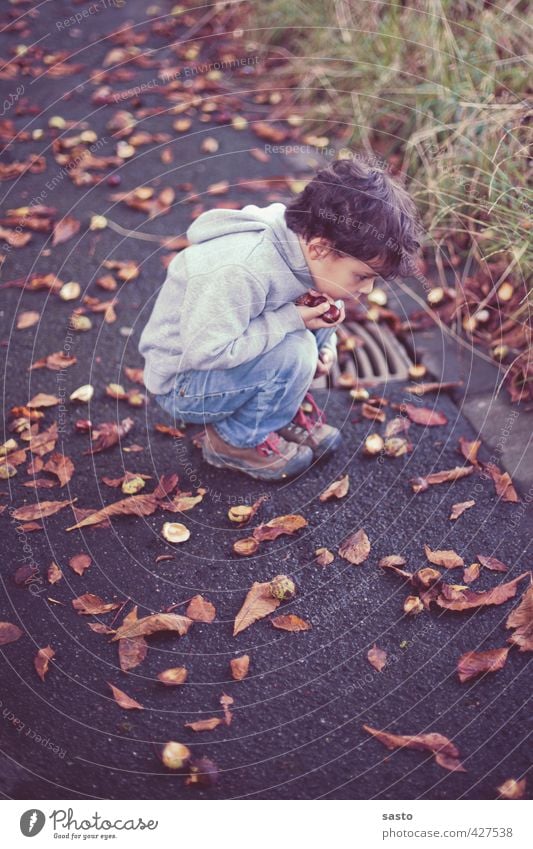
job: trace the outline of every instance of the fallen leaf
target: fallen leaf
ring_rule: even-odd
[[[321,547],[315,550],[315,560],[317,564],[324,567],[330,565],[334,560],[334,554],[325,547]]]
[[[5,645],[19,639],[24,633],[18,626],[8,622],[0,622],[0,645]]]
[[[474,465],[478,465],[477,455],[481,444],[481,440],[468,441],[463,437],[459,437],[459,450],[460,452],[466,460]]]
[[[501,473],[495,464],[489,463],[483,467],[488,471],[494,482],[497,495],[504,501],[507,502],[518,503],[520,500],[514,487],[510,476],[507,472]]]
[[[292,632],[311,630],[312,624],[294,614],[288,614],[286,615],[281,615],[276,617],[271,620],[271,624],[276,628]]]
[[[163,683],[168,686],[175,686],[183,684],[187,680],[188,672],[185,667],[176,667],[174,668],[170,668],[159,673],[157,677]]]
[[[180,636],[186,635],[193,621],[187,617],[171,613],[157,613],[149,615],[138,620],[121,626],[117,631],[112,641],[139,636],[147,636],[160,631],[167,631],[178,632]]]
[[[425,553],[427,558],[432,564],[449,569],[452,569],[464,566],[464,560],[452,550],[431,550],[429,546],[425,544],[424,547]]]
[[[233,714],[230,709],[230,705],[234,704],[234,699],[230,696],[224,693],[221,696],[219,701],[223,708],[225,721],[227,725],[231,724]]]
[[[283,534],[292,534],[303,527],[307,526],[308,522],[303,516],[290,514],[273,518],[268,523],[258,525],[252,532],[253,538],[259,541],[272,540]]]
[[[508,572],[508,567],[495,557],[489,556],[477,555],[478,560],[482,566],[492,571],[501,572]]]
[[[466,771],[459,760],[459,751],[456,745],[443,735],[433,732],[416,735],[400,735],[378,730],[367,725],[363,725],[363,729],[375,737],[389,749],[404,748],[412,748],[431,752],[434,756],[437,764],[447,770],[464,772]]]
[[[109,682],[107,682],[113,693],[114,698],[117,704],[124,709],[144,709],[142,705],[138,702],[130,697],[125,693],[121,690]]]
[[[17,314],[17,320],[16,329],[26,329],[32,327],[39,322],[41,316],[39,312],[31,310],[33,311],[23,311]]]
[[[506,622],[506,628],[511,628],[515,629],[508,641],[514,645],[518,646],[520,651],[533,651],[533,586],[530,586],[524,594],[518,606],[509,615]]]
[[[34,520],[43,518],[54,514],[66,507],[74,503],[76,499],[71,500],[59,501],[42,501],[37,504],[27,505],[16,509],[11,514],[14,518],[22,520]]]
[[[339,499],[345,496],[349,490],[349,475],[347,474],[332,483],[323,491],[319,497],[320,502],[324,502],[335,498]]]
[[[489,672],[493,672],[501,670],[506,663],[509,647],[503,647],[480,652],[470,651],[465,653],[458,659],[457,670],[459,679],[462,684],[479,675]]]
[[[375,645],[367,652],[367,658],[370,664],[380,673],[386,664],[387,652],[381,649]]]
[[[39,649],[34,659],[34,665],[37,673],[43,682],[48,671],[50,660],[55,656],[55,652],[49,644],[47,647]]]
[[[415,493],[426,490],[431,485],[436,485],[457,480],[470,475],[474,470],[474,466],[464,466],[429,474],[429,475],[416,478],[409,480]]]
[[[72,600],[72,605],[80,614],[89,615],[96,615],[103,614],[120,607],[118,603],[113,602],[107,603],[102,600],[99,596],[90,593],[86,593]]]
[[[75,235],[79,230],[81,225],[80,221],[71,216],[66,216],[58,222],[54,227],[52,245],[55,246],[66,241]]]
[[[187,727],[196,732],[203,731],[209,731],[224,723],[224,720],[218,717],[213,717],[213,718],[185,723],[185,727]]]
[[[354,565],[359,565],[366,561],[370,553],[370,542],[364,530],[361,529],[350,535],[342,542],[338,552],[340,556],[347,560]]]
[[[249,556],[253,554],[258,550],[259,546],[259,541],[253,537],[247,537],[236,541],[233,545],[233,549],[235,553],[241,556]]]
[[[511,800],[522,799],[525,793],[526,787],[526,779],[525,777],[519,780],[513,779],[508,779],[501,785],[496,788],[503,798]]]
[[[54,584],[58,582],[63,576],[62,572],[58,565],[53,561],[52,562],[48,569],[47,574],[48,581],[50,584]]]
[[[413,423],[424,426],[438,426],[447,424],[447,418],[444,413],[431,408],[421,407],[408,403],[403,403],[399,408],[401,412],[406,414]]]
[[[406,564],[406,559],[402,556],[393,554],[384,557],[380,560],[378,565],[382,568],[400,567]]]
[[[136,667],[145,659],[148,650],[148,646],[143,636],[135,636],[137,637],[125,638],[120,640],[118,648],[119,662],[121,669],[126,672]],[[123,619],[122,626],[126,627],[138,621],[137,611],[139,611],[136,605]]]
[[[469,509],[475,505],[475,500],[468,500],[468,501],[456,503],[452,505],[452,509],[449,518],[451,520],[455,520],[461,516],[467,509]]]
[[[191,600],[186,611],[186,616],[195,621],[206,623],[210,623],[213,622],[216,616],[216,611],[215,606],[201,595],[196,595]]]
[[[463,575],[463,582],[467,584],[471,584],[473,582],[479,577],[481,567],[479,563],[474,562],[464,570]]]
[[[468,589],[456,589],[447,584],[442,584],[441,593],[436,600],[437,604],[444,609],[460,611],[483,606],[500,605],[516,595],[517,585],[522,579],[529,576],[531,579],[531,572],[525,572],[511,581],[499,585],[487,591],[478,592]]]
[[[70,458],[59,452],[54,452],[43,466],[43,470],[55,475],[58,479],[61,487],[70,482],[75,470],[74,464]]]
[[[27,402],[27,408],[39,408],[53,406],[59,404],[60,400],[57,396],[44,393],[37,393],[31,400]]]
[[[270,582],[261,583],[254,582],[246,597],[244,602],[235,619],[234,625],[233,636],[235,636],[242,631],[257,621],[273,612],[280,605],[280,600],[273,597],[270,591]]]
[[[238,681],[242,680],[247,676],[249,669],[250,659],[249,655],[242,655],[241,657],[230,659],[230,666],[233,679]]]
[[[133,419],[129,417],[121,421],[119,425],[113,422],[107,422],[97,426],[92,431],[92,438],[93,442],[88,450],[83,452],[83,454],[94,454],[110,448],[119,442],[124,436],[128,434],[133,427],[134,423]]]
[[[430,382],[413,385],[406,387],[407,391],[412,394],[419,396],[432,392],[444,391],[453,388],[463,386],[463,381],[456,381],[454,382],[445,382],[441,383],[437,382]]]
[[[87,554],[81,553],[71,557],[69,560],[69,567],[77,574],[81,576],[83,575],[85,571],[89,568],[92,562],[92,558]]]
[[[144,516],[153,514],[159,505],[153,493],[149,493],[130,496],[113,503],[91,514],[72,526],[65,528],[69,531],[79,528],[98,523],[104,519],[108,519],[114,516],[131,515]]]
[[[65,355],[64,351],[57,351],[43,357],[33,363],[27,370],[32,370],[42,368],[47,368],[54,371],[61,371],[65,368],[72,366],[77,363],[77,358],[74,356]]]

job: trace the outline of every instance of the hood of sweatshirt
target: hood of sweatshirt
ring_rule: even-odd
[[[284,216],[286,205],[280,202],[275,202],[265,207],[260,207],[254,204],[249,204],[238,210],[226,209],[214,209],[204,212],[191,224],[186,232],[190,244],[200,244],[219,237],[235,233],[256,233],[273,243],[282,256],[287,265],[306,287],[311,286],[313,282],[297,234],[288,228]]]

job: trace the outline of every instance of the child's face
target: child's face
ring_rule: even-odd
[[[299,236],[300,242],[312,276],[315,288],[335,300],[342,299],[358,300],[360,296],[371,292],[378,274],[371,266],[365,262],[347,255],[339,256],[330,249],[327,243],[319,237],[313,238],[307,243]]]

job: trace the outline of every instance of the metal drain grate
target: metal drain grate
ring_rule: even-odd
[[[334,387],[346,385],[339,381],[340,375],[362,382],[386,382],[394,380],[404,380],[408,378],[408,369],[413,364],[407,352],[386,324],[378,324],[374,322],[359,323],[347,322],[336,327],[339,344],[354,339],[356,343],[353,349],[342,353],[341,366],[335,364],[329,377],[329,384]],[[328,377],[321,376],[312,383],[313,388],[326,388],[328,384]]]

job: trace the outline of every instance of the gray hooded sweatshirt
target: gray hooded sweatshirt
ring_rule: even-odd
[[[290,332],[306,328],[294,301],[314,284],[297,235],[287,227],[284,217],[285,204],[277,202],[263,208],[250,203],[239,210],[213,209],[202,213],[189,227],[186,234],[191,244],[172,259],[137,348],[145,360],[144,384],[152,394],[166,394],[172,387],[176,374],[189,370],[230,369],[267,352],[279,343]],[[327,342],[328,349],[335,350],[336,333]]]

